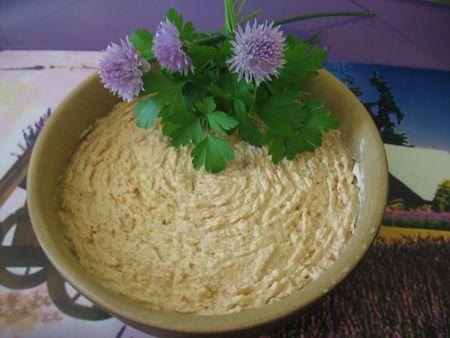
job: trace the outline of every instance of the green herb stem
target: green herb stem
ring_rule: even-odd
[[[228,35],[218,34],[214,34],[210,37],[202,39],[195,41],[195,43],[202,45],[207,45],[222,41],[229,37]]]
[[[231,0],[224,0],[224,4],[225,24],[225,29],[227,33],[232,33],[234,29],[235,21],[234,11],[233,8],[233,4]]]
[[[263,83],[266,87],[270,93],[271,94],[273,95],[274,92],[271,85],[270,86],[269,82],[265,81],[263,81]]]
[[[283,19],[273,21],[275,25],[280,25],[300,21],[317,18],[323,17],[342,16],[347,16],[370,17],[375,15],[371,12],[365,11],[360,12],[344,11],[338,11],[334,12],[322,12],[304,15],[290,17]]]
[[[237,20],[240,16],[244,7],[246,4],[247,0],[242,0],[239,7],[237,12],[236,13],[235,17]]]
[[[320,31],[316,33],[308,39],[306,40],[304,41],[308,43],[313,43],[317,41],[317,39],[322,33],[322,31]]]
[[[238,21],[237,24],[239,25],[248,21],[260,14],[263,11],[261,10],[263,9],[259,8],[257,9],[243,18]]]
[[[375,15],[371,12],[366,12],[338,11],[336,12],[324,12],[316,13],[305,15],[289,17],[284,19],[275,20],[273,24],[278,25],[284,24],[311,19],[323,17],[342,16],[370,17]],[[207,45],[216,43],[221,41],[229,37],[228,35],[218,34],[216,32],[213,36],[196,41],[196,43],[201,44]],[[258,9],[238,21],[237,24],[242,24],[258,15],[262,10]]]
[[[207,62],[205,63],[197,69],[196,70],[194,74],[190,77],[190,81],[191,80],[195,78],[200,74],[201,74],[201,71],[206,68],[209,64],[211,62]]]

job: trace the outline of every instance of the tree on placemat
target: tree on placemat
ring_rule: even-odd
[[[384,143],[406,146],[411,146],[408,141],[406,134],[395,130],[402,124],[405,114],[397,103],[392,92],[392,88],[379,72],[374,72],[372,76],[369,80],[371,85],[377,90],[378,98],[372,101],[368,101],[363,98],[364,93],[357,84],[353,76],[348,71],[342,63],[339,70],[342,74],[341,78],[344,83],[362,102],[372,117],[379,131]]]
[[[345,64],[341,64],[340,69],[343,73],[342,81],[360,100],[363,93],[363,91],[358,87],[354,78],[347,70],[344,65]]]
[[[436,191],[433,201],[433,209],[437,212],[450,212],[450,180],[448,178],[441,183],[440,183]]]
[[[404,113],[396,102],[392,92],[392,88],[382,76],[382,75],[375,71],[370,79],[370,84],[377,89],[379,96],[378,100],[373,102],[364,102],[364,104],[371,115],[380,132],[382,138],[385,143],[400,145],[408,145],[407,137],[405,133],[396,131],[396,129],[402,122],[404,118]]]

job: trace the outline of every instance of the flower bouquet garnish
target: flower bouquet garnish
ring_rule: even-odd
[[[293,160],[298,153],[312,150],[321,145],[322,132],[337,128],[338,122],[322,99],[316,98],[302,90],[300,81],[317,75],[327,57],[326,50],[314,44],[314,39],[303,41],[294,36],[284,34],[279,26],[288,23],[318,17],[340,15],[371,16],[369,12],[350,12],[320,13],[289,18],[270,22],[259,23],[253,18],[259,14],[259,9],[241,19],[245,1],[224,0],[225,8],[225,26],[214,33],[197,32],[192,22],[183,23],[183,16],[173,9],[168,10],[166,17],[159,25],[154,35],[146,29],[137,29],[118,44],[110,44],[100,61],[100,77],[105,87],[129,103],[136,97],[135,114],[137,126],[143,128],[154,127],[159,117],[162,127],[162,133],[170,138],[174,148],[192,144],[192,164],[197,169],[203,166],[210,172],[218,172],[226,168],[227,161],[234,158],[234,151],[227,135],[234,134],[242,140],[256,147],[267,146],[272,162],[277,165],[282,159]]]

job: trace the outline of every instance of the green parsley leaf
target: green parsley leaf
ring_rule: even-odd
[[[296,103],[298,106],[297,100],[303,97],[302,91],[294,90],[289,90],[291,91],[274,92],[270,98],[264,102],[264,106],[266,106],[266,110],[279,111],[281,108],[290,107]]]
[[[311,112],[311,117],[308,122],[313,125],[317,128],[326,131],[338,128],[339,124],[339,120],[331,115],[331,110],[326,107],[324,101],[320,99],[312,99],[306,102],[306,106]]]
[[[162,132],[164,136],[166,136],[171,137],[172,133],[179,128],[179,126],[170,120],[171,116],[171,112],[168,106],[165,106],[161,111],[159,115],[161,117],[162,127]]]
[[[198,32],[196,35],[196,41],[207,39],[211,38],[212,34],[203,32]]]
[[[271,156],[271,159],[274,164],[278,164],[285,156],[285,138],[282,136],[278,134],[274,133],[269,130],[264,137],[264,143],[268,145],[268,151]]]
[[[148,72],[143,76],[144,88],[140,95],[147,95],[151,93],[158,93],[153,99],[162,105],[170,105],[174,103],[174,97],[179,96],[183,93],[181,91],[186,82],[183,81],[176,81],[167,77],[160,71],[156,72]],[[179,102],[177,97],[177,101],[175,102]]]
[[[160,114],[162,122],[164,125],[167,121],[171,121],[172,123],[179,124],[178,122],[180,119],[179,115],[186,114],[188,113],[186,103],[182,94],[181,91],[174,92],[172,101],[168,102],[165,99],[164,95],[159,96],[159,94],[155,96],[155,100],[157,100],[158,104],[164,108],[164,115]]]
[[[245,105],[243,101],[237,98],[236,97],[233,101],[233,106],[234,110],[237,115],[244,115],[245,113]]]
[[[171,133],[172,141],[172,145],[175,147],[185,146],[192,140],[193,144],[198,144],[201,140],[203,136],[203,133],[200,121],[200,118],[187,112],[182,114],[177,114],[177,124],[180,125],[175,131]]]
[[[195,38],[196,37],[195,28],[192,22],[187,22],[180,33],[180,39],[184,41],[193,41]]]
[[[135,29],[131,35],[128,36],[133,45],[136,49],[142,58],[149,60],[153,58],[154,56],[152,49],[153,41],[153,36],[151,32],[145,29]]]
[[[269,129],[264,136],[263,142],[268,145],[268,150],[275,165],[285,157],[289,160],[293,160],[298,153],[306,151],[312,151],[317,147],[321,146],[322,142],[322,133],[338,127],[338,120],[331,115],[331,111],[326,107],[324,101],[319,99],[308,99],[305,104],[295,103],[297,107],[284,106],[284,102],[289,102],[299,94],[284,92],[282,95],[278,94],[268,99],[269,104],[265,105],[270,109],[263,110],[261,115],[263,120],[267,125]],[[274,115],[278,108],[279,115]]]
[[[135,113],[136,123],[139,128],[143,128],[147,129],[154,126],[156,122],[157,117],[161,109],[160,105],[155,102],[153,98],[149,98],[140,102],[136,104],[135,109]]]
[[[340,125],[337,119],[331,115],[331,111],[325,107],[324,101],[319,99],[315,99],[310,101],[306,105],[307,109],[309,109],[310,113],[310,117],[299,130],[299,133],[305,141],[314,147],[319,147],[322,143],[322,131],[328,131],[331,129],[335,129]]]
[[[217,45],[216,46],[216,47],[219,51],[220,55],[219,55],[213,59],[212,60],[212,65],[217,69],[221,68],[225,65],[227,60],[231,57],[233,53],[232,50],[232,45],[230,41],[229,40],[225,40]]]
[[[197,110],[201,113],[206,115],[212,112],[216,109],[216,104],[213,98],[209,96],[196,101],[194,105]]]
[[[227,131],[232,129],[236,127],[239,123],[236,119],[220,111],[214,111],[207,114],[207,118],[209,125],[211,129],[219,134],[223,134]]]
[[[304,42],[294,35],[290,34],[288,34],[285,41],[288,48],[289,49],[294,49],[299,46],[301,46]]]
[[[215,74],[215,76],[212,81],[215,81],[215,85],[225,94],[222,96],[227,96],[231,98],[234,94],[233,85],[233,77],[231,73],[227,72],[224,74]],[[212,87],[213,83],[211,83]]]
[[[296,88],[300,88],[301,82],[300,84],[301,79],[296,75],[290,74],[286,72],[284,72],[274,81],[273,86],[276,90],[280,91],[285,89]]]
[[[208,134],[203,140],[194,147],[191,154],[193,159],[192,161],[194,168],[198,169],[203,166],[209,172],[216,173],[225,169],[228,160],[234,159],[234,151],[229,142],[223,139],[213,135]]]
[[[229,40],[225,40],[220,48],[221,53],[223,56],[228,58],[229,57],[233,54],[232,49],[232,45],[230,41]]]
[[[237,118],[239,122],[239,134],[242,139],[243,140],[254,146],[259,147],[262,145],[262,135],[260,131],[254,122],[249,118],[245,116],[238,116]]]
[[[301,41],[295,41],[285,54],[286,63],[285,67],[280,70],[280,79],[285,74],[293,75],[302,78],[309,78],[318,74],[318,70],[322,68],[327,56],[326,51],[320,47],[316,46],[311,48],[309,43]]]
[[[234,73],[232,76],[233,86],[233,96],[241,100],[242,100],[247,107],[250,107],[251,104],[253,100],[254,83],[249,83],[242,79],[239,81],[237,81],[237,77]]]
[[[197,72],[193,74],[190,74],[188,78],[188,83],[191,83],[197,85],[195,86],[203,87],[206,89],[211,82],[211,74],[207,72]]]
[[[285,151],[285,155],[288,160],[292,161],[299,152],[299,150],[296,143],[295,137],[293,138],[286,138],[284,142]]]
[[[150,72],[144,75],[144,94],[155,93],[155,95],[150,98],[159,109],[159,114],[163,126],[162,131],[165,136],[170,136],[173,138],[172,134],[178,131],[173,142],[178,145],[184,145],[186,136],[182,134],[180,129],[183,122],[189,127],[193,124],[193,122],[189,123],[184,118],[186,114],[189,114],[184,97],[182,92],[185,82],[179,82],[169,78],[160,71],[156,72]],[[188,136],[192,138],[190,132],[188,131]],[[152,114],[150,117],[156,119]]]
[[[199,67],[205,63],[210,61],[213,58],[221,55],[220,51],[216,48],[203,45],[199,45],[194,43],[190,43],[187,47],[187,49],[189,56],[190,56],[195,67]]]
[[[298,91],[286,91],[282,92],[276,92],[258,108],[258,113],[264,122],[272,131],[284,136],[288,136],[293,134],[296,128],[300,126],[302,122],[308,118],[308,111],[300,104],[296,101],[303,95]]]
[[[267,99],[269,98],[270,94],[270,93],[266,87],[262,85],[260,85],[254,89],[251,104],[250,102],[249,115],[250,117],[254,117],[256,116],[258,111],[258,107],[262,106]]]
[[[212,83],[208,85],[208,88],[212,94],[216,97],[220,98],[224,100],[231,100],[232,98],[232,97],[229,93],[222,90],[217,84],[213,83]]]
[[[220,76],[215,85],[220,89],[223,94],[219,96],[221,97],[231,99],[231,96],[242,100],[247,107],[251,107],[250,106],[253,100],[254,84],[248,83],[244,80],[238,81],[237,79],[237,75],[233,73],[228,72]],[[213,86],[213,84],[210,85]]]
[[[183,96],[184,94],[185,101],[189,110],[194,110],[194,102],[195,102],[201,98],[206,96],[208,94],[208,90],[203,86],[197,85],[198,84],[192,82],[188,82],[183,88]]]
[[[255,123],[254,124],[253,120],[246,116],[245,111],[245,106],[243,102],[239,99],[234,99],[233,104],[234,110],[236,115],[236,119],[240,122],[238,128],[240,137],[245,141],[252,145],[259,147],[262,145],[262,135]]]
[[[167,20],[173,23],[181,33],[183,26],[183,17],[179,12],[172,8],[170,8],[167,13],[166,16]]]
[[[175,147],[186,146],[191,140],[195,144],[201,140],[203,134],[199,117],[190,113],[182,102],[174,102],[171,106],[167,105],[162,109],[159,115],[163,124],[162,131],[163,135],[168,136],[172,138],[172,145]],[[181,100],[184,100],[181,95]]]

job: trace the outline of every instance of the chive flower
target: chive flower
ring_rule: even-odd
[[[280,26],[273,26],[273,22],[269,24],[266,23],[258,25],[255,19],[252,27],[248,22],[244,31],[239,25],[235,33],[235,39],[232,43],[232,50],[234,54],[227,62],[230,66],[230,70],[238,74],[238,80],[244,78],[248,82],[254,81],[257,84],[264,80],[270,80],[272,76],[278,76],[278,68],[282,67],[285,63],[284,55],[285,43],[285,38],[280,30]]]
[[[180,38],[180,33],[176,26],[170,21],[166,20],[161,22],[155,34],[153,45],[153,51],[160,65],[171,72],[178,72],[183,75],[187,75],[189,71],[194,71],[194,67],[190,59],[185,50],[185,43]]]
[[[149,65],[147,61],[141,58],[127,36],[126,40],[120,40],[120,45],[113,43],[108,46],[99,62],[99,74],[102,82],[107,89],[121,97],[125,101],[130,102],[134,97],[138,95],[140,91],[143,87],[143,83],[142,79],[143,73],[149,69]]]

